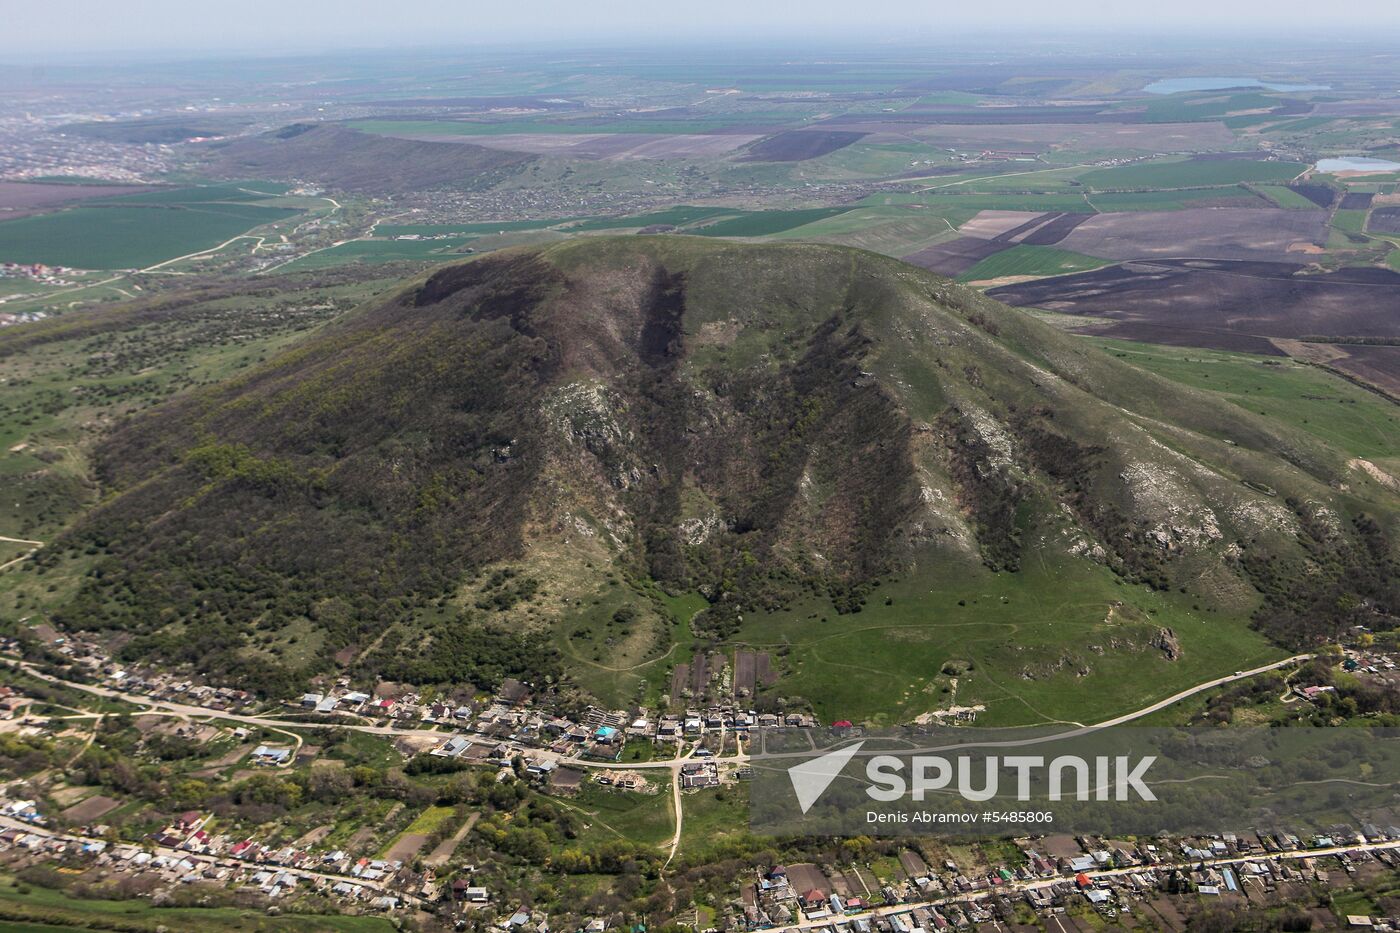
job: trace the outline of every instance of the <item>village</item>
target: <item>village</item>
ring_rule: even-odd
[[[282,732],[288,742],[260,741],[246,753],[245,765],[273,773],[307,762],[308,749],[296,730],[328,723],[390,737],[402,754],[494,771],[497,782],[524,781],[544,795],[567,800],[587,784],[609,793],[658,794],[673,780],[678,807],[682,795],[746,782],[745,744],[766,730],[811,729],[819,725],[808,712],[762,713],[734,704],[680,710],[607,710],[591,706],[570,717],[553,710],[549,695],[507,678],[493,694],[455,700],[443,696],[355,689],[348,679],[282,703],[269,703],[244,690],[114,662],[94,641],[40,629],[48,661],[41,665],[19,660],[27,645],[0,639],[0,658],[31,676],[162,713],[182,735],[212,735],[226,728],[235,741],[253,743],[255,733]],[[1115,840],[1057,835],[1014,840],[1015,856],[930,866],[916,847],[905,848],[879,872],[859,863],[773,865],[751,878],[736,878],[734,898],[713,916],[714,930],[820,929],[836,933],[916,933],[1006,924],[1088,910],[1102,916],[1183,917],[1189,901],[1276,900],[1318,888],[1344,887],[1400,865],[1400,827],[1367,825],[1303,837],[1283,829],[1185,839]],[[433,908],[509,931],[547,931],[549,919],[515,903],[501,903],[471,869],[335,848],[266,844],[195,809],[170,814],[166,826],[139,839],[124,839],[97,814],[81,824],[43,812],[18,780],[0,788],[0,860],[11,869],[38,863],[70,864],[101,876],[130,876],[160,887],[211,884],[257,894],[270,903],[308,893],[331,899],[346,909],[390,912]],[[0,687],[0,726],[23,735],[52,729],[20,689]],[[1391,655],[1360,644],[1344,648],[1339,667],[1360,676],[1387,677],[1398,669]],[[1296,701],[1315,700],[1330,688],[1300,681],[1289,688]],[[1356,916],[1355,926],[1400,930],[1395,918]],[[626,926],[624,917],[590,919],[594,932]]]
[[[1178,929],[1192,904],[1204,900],[1265,905],[1311,899],[1317,890],[1340,890],[1400,868],[1400,827],[1366,827],[1359,834],[1348,830],[1304,840],[1284,831],[1144,843],[1061,836],[1014,840],[1024,863],[971,874],[951,860],[931,868],[915,848],[903,849],[897,859],[899,879],[882,882],[868,866],[774,865],[739,884],[739,893],[707,929],[733,931],[771,930],[834,933],[930,933],[951,929],[1031,929],[1034,919],[1056,919],[1062,929],[1076,929],[1074,914],[1088,909],[1105,918],[1134,917],[1151,928]],[[549,916],[526,907],[494,904],[490,890],[472,883],[470,867],[444,885],[430,872],[416,872],[399,862],[263,847],[248,839],[229,845],[201,829],[208,817],[194,812],[177,815],[158,838],[137,844],[111,843],[101,825],[63,833],[38,825],[43,819],[7,801],[0,822],[0,864],[11,871],[35,864],[57,864],[100,876],[127,875],[147,881],[153,896],[181,886],[214,885],[260,894],[269,903],[316,891],[350,909],[390,912],[446,902],[459,917],[475,914],[503,932],[547,933]],[[1350,927],[1385,931],[1400,929],[1400,918],[1349,914]],[[596,917],[579,928],[590,933],[629,927],[623,917]]]

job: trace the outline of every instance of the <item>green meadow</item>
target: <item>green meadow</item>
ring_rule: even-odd
[[[1384,399],[1322,369],[1285,358],[1091,338],[1095,345],[1137,366],[1183,384],[1217,393],[1222,400],[1313,434],[1352,455],[1369,458],[1400,458],[1400,411]]]
[[[862,612],[840,616],[816,599],[785,612],[750,616],[734,640],[778,654],[786,674],[774,689],[783,697],[808,700],[824,722],[845,719],[889,725],[951,706],[980,706],[978,725],[1097,722],[1146,706],[1192,685],[1285,656],[1239,618],[1195,608],[1184,598],[1123,583],[1105,568],[1067,554],[1056,564],[1036,562],[1015,573],[992,573],[977,565],[930,567],[875,589]],[[1185,651],[1175,663],[1147,644],[1161,626],[1172,627]]]

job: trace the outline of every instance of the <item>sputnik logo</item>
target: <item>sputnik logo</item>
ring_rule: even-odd
[[[788,772],[802,812],[806,814],[865,743],[858,742],[789,768]]]

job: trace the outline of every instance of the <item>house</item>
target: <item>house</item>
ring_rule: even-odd
[[[457,736],[450,739],[442,745],[430,751],[430,755],[438,757],[453,758],[460,757],[472,744],[465,736]]]
[[[451,895],[454,900],[477,904],[486,903],[489,898],[485,888],[473,886],[468,878],[457,878],[451,885]]]
[[[293,754],[291,747],[259,745],[254,750],[250,758],[251,763],[259,765],[281,766],[290,762]]]
[[[300,704],[303,708],[312,709],[316,708],[323,701],[323,695],[316,693],[306,693],[301,699]]]
[[[174,825],[177,829],[191,831],[198,829],[204,822],[201,812],[196,811],[186,811],[175,818]]]

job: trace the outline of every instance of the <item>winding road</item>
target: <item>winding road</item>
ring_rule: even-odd
[[[19,669],[36,678],[108,699],[118,700],[145,708],[146,714],[177,715],[200,721],[221,720],[278,731],[295,739],[299,749],[302,739],[289,730],[301,728],[326,728],[330,724],[323,722],[304,722],[211,710],[197,706],[153,699],[102,686],[72,681],[43,672],[33,664],[22,659],[0,655],[0,663]],[[1238,681],[1310,660],[1316,656],[1309,652],[1201,683],[1134,711],[1094,724],[1046,736],[975,744],[982,745],[1021,745],[1058,740],[1124,724],[1149,715],[1203,692]],[[693,745],[671,758],[622,765],[559,754],[545,749],[530,749],[531,756],[582,769],[666,769],[670,775],[675,824],[663,872],[679,853],[684,821],[681,773],[683,765],[693,759],[699,746]],[[335,727],[381,736],[420,737],[433,734],[433,730],[392,726],[334,723]],[[743,764],[752,758],[737,740],[735,754],[708,759],[716,763]],[[807,758],[811,752],[763,754],[764,759]],[[907,749],[907,751],[936,751],[940,748]],[[787,929],[802,929],[805,923]],[[721,730],[721,749],[725,732]]]

